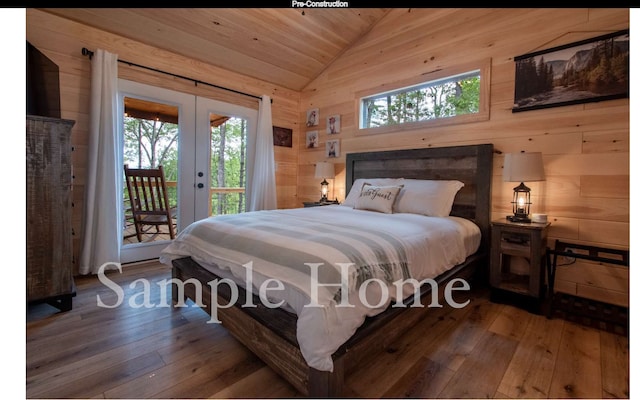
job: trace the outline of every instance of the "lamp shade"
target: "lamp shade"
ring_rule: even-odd
[[[335,173],[334,164],[326,162],[319,162],[316,164],[315,173],[315,178],[332,179],[335,177]]]
[[[531,152],[529,153],[522,152],[518,153],[507,153],[504,160],[503,181],[508,182],[520,182],[541,181],[545,180],[544,170],[541,152]]]

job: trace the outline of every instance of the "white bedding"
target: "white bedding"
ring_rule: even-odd
[[[254,294],[266,279],[272,278],[284,282],[285,290],[268,291],[271,302],[285,301],[285,308],[298,314],[297,337],[302,354],[310,367],[323,371],[333,371],[331,355],[355,332],[367,316],[379,314],[394,300],[395,286],[389,283],[389,300],[375,308],[368,307],[360,301],[355,277],[374,278],[389,282],[410,277],[419,280],[435,277],[463,261],[478,249],[480,242],[480,229],[471,221],[456,217],[429,217],[417,214],[401,213],[389,214],[360,210],[340,205],[319,207],[264,211],[214,217],[199,221],[184,229],[161,254],[160,261],[170,266],[173,259],[190,256],[201,265],[223,278],[228,277],[244,287],[248,265],[252,271]],[[340,271],[339,263],[353,262],[367,265],[358,271],[350,267],[348,299],[336,287],[320,286],[315,300],[324,307],[308,307],[313,296],[308,263],[323,264],[319,267],[321,282],[335,282],[335,273]],[[378,304],[381,294],[377,284],[368,284],[367,289],[367,303]],[[406,284],[403,298],[412,294],[411,286]],[[340,300],[353,307],[338,307]],[[270,251],[274,245],[279,246],[276,251]],[[376,257],[385,261],[376,264]]]

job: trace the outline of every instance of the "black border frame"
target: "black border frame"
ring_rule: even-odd
[[[528,106],[516,107],[515,90],[514,91],[514,105],[512,109],[512,113],[562,106],[595,102],[625,98],[629,98],[629,86],[627,86],[627,90],[618,94],[597,96],[592,97],[567,101],[561,101],[554,103],[543,104]],[[578,47],[587,44],[623,35],[629,35],[629,29],[625,29],[607,34],[547,49],[537,51],[514,57],[514,62],[516,63],[521,60],[555,52],[573,47]],[[516,75],[514,79],[516,83],[513,87],[517,87],[518,76],[516,67]],[[627,69],[628,76],[630,73],[630,65]]]

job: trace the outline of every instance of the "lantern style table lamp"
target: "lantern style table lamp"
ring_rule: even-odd
[[[321,197],[319,203],[328,202],[327,193],[328,195],[328,186],[329,184],[326,179],[331,179],[335,178],[335,173],[334,164],[326,162],[318,162],[316,165],[315,174],[315,178],[322,178],[323,180],[321,183]]]
[[[519,153],[509,153],[505,154],[503,174],[503,181],[508,182],[521,182],[514,189],[512,204],[513,208],[513,215],[507,216],[507,219],[513,222],[532,222],[529,216],[530,212],[531,199],[530,194],[531,189],[524,184],[524,182],[539,181],[545,180],[544,170],[541,152],[534,152],[526,153],[523,151]]]

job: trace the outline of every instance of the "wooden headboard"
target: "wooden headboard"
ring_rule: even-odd
[[[455,197],[451,215],[462,217],[472,220],[480,227],[482,234],[481,248],[489,253],[489,247],[491,203],[491,186],[493,158],[493,144],[472,145],[401,150],[380,151],[359,153],[346,153],[346,182],[345,193],[348,193],[354,181],[359,178],[396,178],[442,180],[459,180],[465,184]]]

